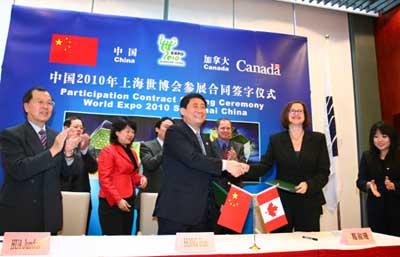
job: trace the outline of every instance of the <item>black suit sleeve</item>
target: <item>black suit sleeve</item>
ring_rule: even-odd
[[[55,167],[57,160],[62,157],[58,155],[53,158],[49,150],[46,150],[36,154],[32,152],[28,153],[29,149],[26,145],[28,143],[23,138],[19,136],[15,132],[5,129],[0,137],[0,141],[2,157],[4,165],[4,171],[13,178],[18,181],[25,180],[30,178],[45,171]]]
[[[311,194],[316,193],[321,191],[323,187],[327,184],[329,178],[330,170],[330,163],[325,136],[319,133],[313,135],[318,135],[318,140],[317,149],[314,149],[315,152],[311,154],[318,154],[317,169],[316,174],[306,181],[308,185],[307,194]]]
[[[161,164],[163,151],[158,152],[154,155],[152,151],[149,146],[148,146],[144,143],[143,142],[140,146],[140,154],[141,160],[145,170],[150,171],[148,172],[153,172],[157,171]]]
[[[365,192],[369,191],[368,190],[366,185],[368,180],[367,169],[368,169],[367,166],[366,153],[364,152],[361,159],[359,166],[358,177],[356,182],[357,186],[361,191]]]
[[[84,166],[84,170],[88,173],[94,173],[98,170],[98,166],[96,158],[95,150],[93,148],[89,147],[88,152],[87,150],[86,154],[81,154]]]

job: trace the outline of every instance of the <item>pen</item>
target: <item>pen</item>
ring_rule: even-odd
[[[308,236],[304,236],[303,234],[302,238],[307,239],[313,240],[314,241],[318,241],[318,238]]]

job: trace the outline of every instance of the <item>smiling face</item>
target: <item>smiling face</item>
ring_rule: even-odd
[[[373,138],[373,141],[375,146],[378,150],[382,152],[386,152],[389,151],[390,145],[391,143],[390,138],[388,135],[382,134],[380,130],[377,130]]]
[[[71,120],[71,124],[70,124],[69,128],[71,128],[70,133],[71,136],[80,136],[82,135],[84,131],[84,127],[82,121],[79,119],[73,119],[75,120]]]
[[[206,118],[206,105],[201,98],[193,98],[191,99],[190,99],[186,107],[187,108],[180,108],[180,111],[184,121],[191,126],[196,129],[200,129],[201,126],[204,122]]]
[[[217,128],[218,138],[222,140],[229,141],[232,137],[232,126],[230,121],[228,120],[221,120],[218,127]]]
[[[115,132],[115,133],[117,137],[118,141],[121,145],[128,146],[133,142],[135,136],[135,132],[130,126],[126,126],[125,128],[119,131]]]
[[[289,124],[294,125],[302,125],[304,122],[305,118],[303,105],[299,103],[293,103],[289,111],[288,116]]]
[[[43,91],[33,90],[32,93],[32,98],[28,102],[24,103],[24,109],[26,113],[28,120],[38,126],[43,127],[45,123],[49,120],[52,114],[53,108],[53,104],[54,104],[50,95],[47,91]]]

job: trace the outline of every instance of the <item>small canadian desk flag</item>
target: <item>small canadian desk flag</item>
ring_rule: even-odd
[[[257,194],[257,201],[259,204],[260,211],[264,222],[264,227],[267,232],[270,232],[283,226],[288,223],[285,214],[280,198],[277,188],[275,186],[267,189]]]

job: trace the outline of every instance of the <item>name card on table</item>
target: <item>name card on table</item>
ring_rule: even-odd
[[[200,233],[177,233],[176,236],[176,252],[191,253],[204,253],[215,252],[214,235],[214,233],[210,232],[204,232]]]
[[[341,239],[341,243],[347,245],[362,245],[375,244],[375,241],[373,237],[372,232],[370,228],[356,228],[352,229],[344,229],[342,232]]]
[[[10,256],[17,255],[49,255],[49,248],[50,236],[51,236],[49,232],[5,232],[3,240],[3,245],[1,255],[6,255]]]

